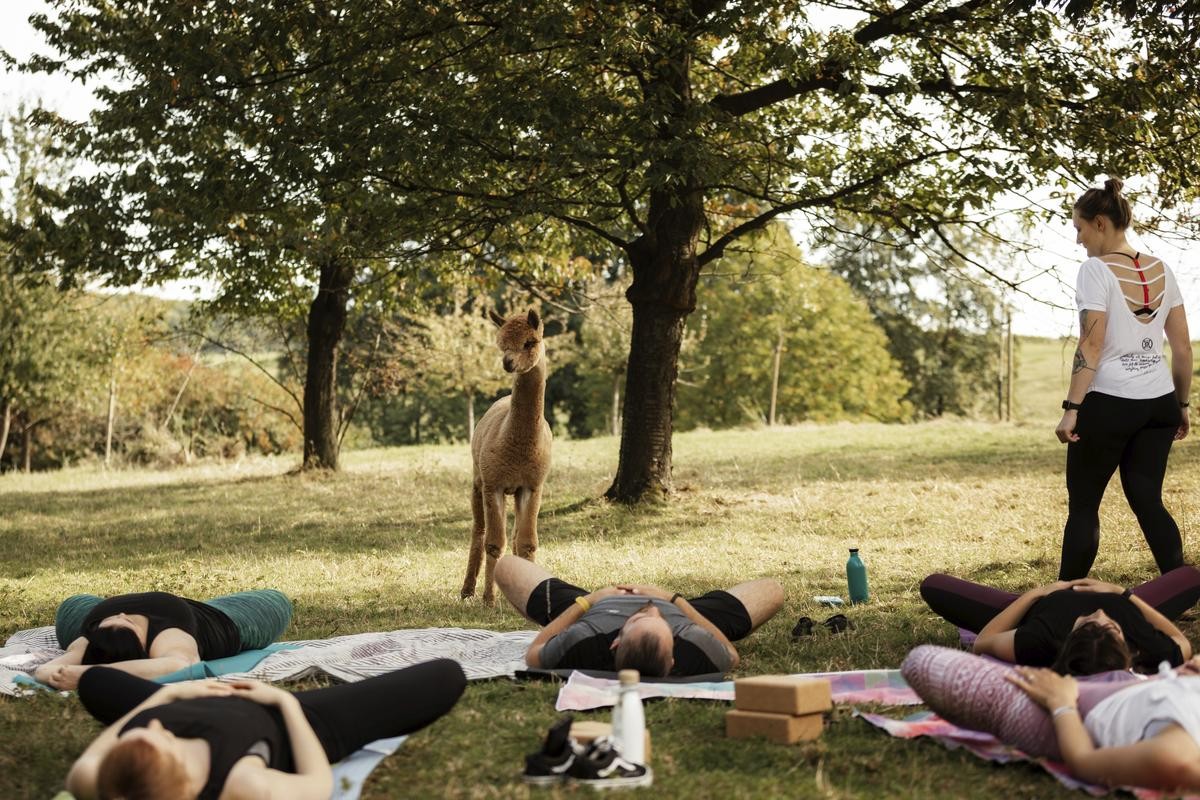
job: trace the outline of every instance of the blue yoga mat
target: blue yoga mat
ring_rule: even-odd
[[[260,649],[244,651],[236,655],[225,658],[203,661],[172,673],[152,679],[159,683],[168,683],[217,677],[228,674],[249,671],[269,655],[282,650],[294,649],[303,645],[299,643],[281,642]],[[45,688],[53,691],[53,687],[43,684],[29,676],[21,674],[14,677],[12,681],[22,685]]]

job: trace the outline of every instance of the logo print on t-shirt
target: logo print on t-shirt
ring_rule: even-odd
[[[1149,338],[1143,338],[1141,343],[1143,350],[1147,351],[1151,350],[1153,346],[1153,341]]]

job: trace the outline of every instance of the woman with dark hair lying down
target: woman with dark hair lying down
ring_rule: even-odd
[[[1197,658],[1177,671],[1166,670],[1157,679],[1114,673],[1106,680],[1081,681],[1044,669],[1008,665],[950,648],[924,644],[910,651],[900,670],[910,686],[935,713],[958,726],[988,733],[1031,757],[1063,760],[1078,779],[1107,785],[1167,789],[1198,789],[1200,782],[1200,677],[1195,677]]]
[[[227,595],[203,603],[164,592],[145,592],[119,595],[105,599],[92,595],[75,595],[61,603],[56,615],[56,633],[65,654],[35,669],[34,678],[58,689],[75,689],[81,677],[92,665],[107,664],[145,679],[167,675],[202,661],[229,657],[246,650],[264,647],[277,639],[291,622],[292,602],[278,590],[266,589]]]
[[[977,633],[973,652],[1031,666],[1051,666],[1062,674],[1085,675],[1112,670],[1134,669],[1152,673],[1163,660],[1176,667],[1192,656],[1191,644],[1168,617],[1176,617],[1200,600],[1200,570],[1183,566],[1133,589],[1091,579],[1058,582],[1018,595],[939,574],[927,577],[921,586],[921,595],[933,611],[957,626]]]
[[[1134,683],[1108,695],[1083,716],[1079,707],[1079,686],[1075,679],[1049,670],[1019,667],[1007,678],[1050,714],[1059,752],[1073,774],[1086,781],[1108,785],[1181,790],[1200,789],[1200,679],[1193,661],[1180,674]]]
[[[467,681],[457,661],[438,659],[361,681],[294,693],[254,681],[204,681],[163,686],[111,668],[99,667],[85,672],[79,684],[79,699],[95,718],[109,725],[74,762],[65,785],[78,800],[97,798],[154,798],[158,800],[225,800],[284,797],[294,800],[328,800],[333,788],[331,765],[374,740],[416,732],[447,713],[461,696]]]

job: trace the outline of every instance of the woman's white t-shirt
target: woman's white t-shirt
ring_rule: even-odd
[[[1093,257],[1083,262],[1079,270],[1076,289],[1077,309],[1107,312],[1106,331],[1099,364],[1089,390],[1128,399],[1146,399],[1159,397],[1174,390],[1173,380],[1163,354],[1164,329],[1166,318],[1173,307],[1184,305],[1173,271],[1163,262],[1163,277],[1149,282],[1148,288],[1152,303],[1161,294],[1161,303],[1152,317],[1138,317],[1130,308],[1119,282],[1112,269],[1101,258]],[[1122,265],[1116,265],[1122,274],[1128,272],[1133,282],[1138,283],[1137,272]]]
[[[1160,677],[1156,680],[1137,682],[1110,695],[1098,704],[1087,714],[1084,723],[1096,746],[1101,748],[1127,746],[1153,737],[1170,725],[1177,724],[1200,746],[1200,677],[1178,676],[1172,670],[1160,668]]]

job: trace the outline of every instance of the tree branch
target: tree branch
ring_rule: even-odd
[[[215,339],[200,331],[185,331],[201,338],[209,343],[243,358],[255,367],[290,396],[299,411],[303,414],[303,403],[293,390],[283,383],[260,363],[248,354],[230,345]],[[263,405],[269,405],[264,402],[251,398]],[[294,418],[286,411],[287,415],[295,422]]]
[[[930,152],[899,162],[889,169],[868,177],[828,194],[804,199],[778,205],[733,228],[720,237],[703,252],[697,256],[697,264],[701,266],[720,258],[728,245],[745,234],[761,228],[774,219],[782,214],[810,207],[830,204],[845,196],[853,194],[878,183],[896,172],[940,155],[944,155],[955,150],[951,149]]]
[[[716,108],[734,116],[741,116],[788,99],[822,89],[835,90],[846,78],[846,66],[835,59],[825,59],[814,76],[801,81],[785,78],[739,93],[730,95],[718,94],[709,102]],[[934,0],[911,0],[906,5],[887,15],[880,16],[858,30],[853,38],[861,45],[866,45],[896,33],[915,34],[938,25],[967,19],[975,9],[991,0],[968,0],[960,5],[949,8],[920,20],[920,25],[911,22],[913,14],[930,4]]]

